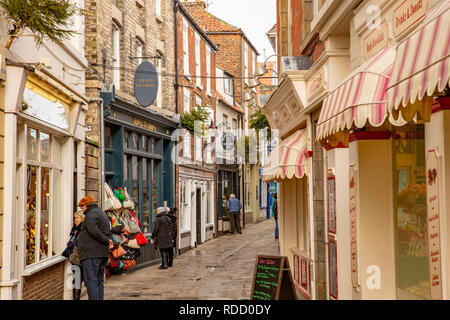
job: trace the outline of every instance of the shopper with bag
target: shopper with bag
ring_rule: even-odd
[[[162,263],[159,269],[167,269],[169,261],[169,251],[173,250],[173,242],[172,244],[173,236],[172,226],[171,219],[167,216],[168,211],[168,207],[159,207],[157,210],[157,214],[153,232],[151,237],[155,243],[155,247],[160,249],[162,259]]]
[[[70,238],[65,249],[61,255],[69,259],[72,254],[76,245],[84,219],[84,214],[78,211],[74,213],[74,223],[72,229],[70,233]],[[73,265],[76,266],[71,268],[74,274],[73,285],[74,285],[73,290],[73,300],[80,300],[81,294],[82,272],[82,266]],[[74,268],[76,269],[77,266],[79,268],[77,274]],[[76,277],[79,277],[78,282],[76,278]],[[78,286],[75,285],[78,284]]]
[[[177,229],[177,218],[176,214],[177,208],[173,207],[175,208],[169,208],[169,211],[168,216],[171,220],[173,243],[172,247],[174,248],[169,251],[168,263],[168,267],[172,267],[173,265],[174,250],[176,250]]]
[[[104,277],[106,264],[109,256],[109,250],[114,247],[108,218],[104,212],[99,208],[95,202],[94,198],[90,196],[85,196],[77,205],[83,209],[85,217],[80,233],[77,246],[79,251],[80,260],[83,266],[83,276],[87,291],[89,300],[104,300]]]

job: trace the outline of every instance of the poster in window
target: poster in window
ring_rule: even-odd
[[[336,203],[335,190],[336,192],[335,183],[335,176],[333,175],[329,175],[327,180],[327,184],[328,206],[328,232],[336,234]]]
[[[305,259],[301,259],[301,263],[300,261],[301,267],[301,281],[300,283],[303,288],[308,291],[309,290],[308,283],[308,263]]]
[[[294,256],[294,281],[298,283],[299,281],[299,257],[295,255]]]
[[[329,293],[330,297],[334,299],[338,299],[338,284],[337,263],[337,250],[336,241],[332,239],[329,239],[328,247],[329,255],[329,277],[330,281],[329,288]]]

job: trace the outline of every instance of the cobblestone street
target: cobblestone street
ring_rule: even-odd
[[[256,255],[278,255],[278,243],[274,236],[274,220],[267,220],[256,224],[247,224],[242,234],[222,236],[211,240],[175,258],[173,267],[166,270],[160,270],[157,265],[143,268],[131,273],[113,276],[106,280],[105,287],[105,299],[113,300],[136,299],[174,299],[205,300],[210,299],[223,300],[229,300],[249,299],[251,289]]]

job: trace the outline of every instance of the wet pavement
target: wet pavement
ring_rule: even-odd
[[[253,277],[256,255],[278,255],[278,242],[274,237],[274,220],[266,220],[257,224],[247,224],[242,234],[226,235],[213,239],[175,258],[173,267],[165,270],[158,269],[158,265],[142,268],[130,273],[111,276],[105,283],[105,299],[110,300],[138,300],[157,299],[171,300],[175,299],[192,300],[232,300],[249,299]]]

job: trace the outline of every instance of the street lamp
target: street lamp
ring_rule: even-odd
[[[254,75],[255,77],[259,77],[264,75],[265,74],[269,71],[266,67],[267,60],[272,57],[275,56],[279,57],[280,55],[275,54],[273,55],[272,55],[267,58],[266,59],[262,65],[257,66]],[[272,71],[278,75],[274,70],[270,69]]]
[[[257,87],[262,84],[259,80],[259,79],[255,77],[255,78],[249,80],[248,86],[249,88],[253,88]]]

